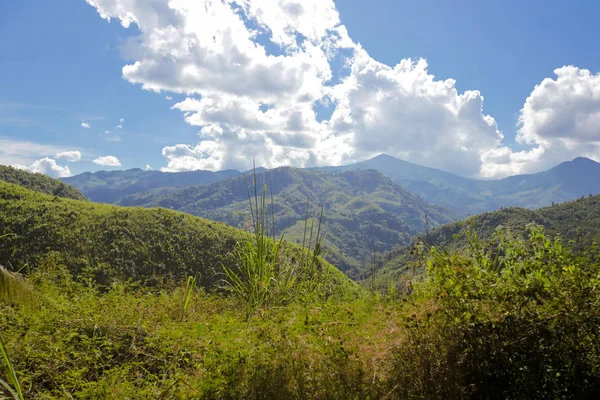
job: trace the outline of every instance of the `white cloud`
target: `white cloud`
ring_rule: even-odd
[[[57,164],[55,160],[50,158],[45,158],[41,159],[34,162],[28,167],[17,164],[13,166],[20,169],[26,170],[33,173],[40,173],[48,175],[54,178],[60,178],[72,176],[68,166],[63,167]]]
[[[517,152],[505,147],[494,149],[484,154],[481,175],[493,177],[540,171],[552,167],[561,162],[580,156],[588,157],[600,162],[600,88],[600,74],[594,75],[588,70],[570,66],[564,66],[555,70],[556,79],[547,78],[537,85],[529,96],[520,112],[518,130],[516,138],[517,142],[531,148]]]
[[[124,118],[120,118],[119,122],[121,123],[119,124],[123,124],[125,120]]]
[[[337,105],[328,124],[329,129],[339,135],[350,135],[353,150],[352,159],[363,159],[382,152],[418,163],[452,171],[469,176],[479,174],[482,153],[499,145],[503,137],[494,119],[483,113],[483,98],[478,91],[467,91],[461,94],[456,90],[454,80],[436,80],[427,70],[426,60],[413,61],[409,59],[403,60],[393,68],[372,59],[363,49],[359,48],[350,64],[350,74],[338,85],[331,89],[331,96]]]
[[[172,100],[172,97],[168,96],[165,96],[166,100],[170,100],[168,101]]]
[[[106,134],[110,134],[110,131],[109,130],[105,130],[104,134],[105,133]]]
[[[148,164],[145,166],[145,170],[148,171],[153,170],[153,168],[149,165]]]
[[[80,161],[81,157],[81,152],[79,151],[62,151],[64,152],[60,152],[56,153],[55,158],[58,159],[63,159],[70,162],[75,162]]]
[[[120,125],[120,124],[116,126],[115,129],[122,129],[123,128],[122,125]]]
[[[504,137],[494,118],[483,111],[483,95],[475,89],[459,93],[453,79],[437,79],[429,72],[426,60],[403,59],[394,67],[377,62],[360,46],[350,39],[332,0],[147,0],[87,0],[104,19],[118,19],[123,26],[137,25],[140,33],[127,41],[122,50],[133,61],[122,68],[123,77],[147,90],[185,94],[186,98],[172,107],[184,113],[185,120],[200,130],[197,143],[166,146],[162,152],[168,163],[162,170],[173,171],[197,169],[249,168],[253,156],[261,166],[272,167],[280,165],[305,166],[345,163],[364,159],[383,152],[411,161],[469,176],[497,177],[520,172],[531,172],[581,154],[599,157],[598,130],[593,129],[600,121],[600,79],[587,71],[571,67],[557,69],[558,80],[546,79],[532,93],[521,112],[518,140],[531,148],[516,153],[503,143]]]
[[[29,165],[35,161],[45,157],[51,157],[56,154],[61,152],[70,151],[69,147],[41,144],[26,140],[20,140],[4,137],[0,137],[0,163],[7,165]]]
[[[81,127],[84,128],[89,129],[91,128],[91,124],[87,123],[89,122],[82,121],[81,123]]]
[[[93,163],[104,166],[118,167],[122,165],[119,159],[113,156],[103,156],[97,158],[93,160]]]

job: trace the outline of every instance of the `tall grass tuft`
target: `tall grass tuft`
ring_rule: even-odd
[[[181,321],[183,321],[190,302],[197,284],[197,279],[198,278],[189,276],[187,279],[186,284],[186,289],[184,302],[182,308]]]
[[[0,384],[12,395],[15,400],[24,400],[23,393],[14,367],[9,356],[1,334],[0,335],[0,352],[2,356],[4,369],[8,382],[7,382],[0,378]]]
[[[321,224],[323,217],[323,207],[317,227],[315,227],[316,214],[312,219],[309,232],[309,201],[307,201],[307,217],[305,221],[305,228],[302,254],[299,260],[294,257],[288,257],[289,247],[284,244],[285,231],[275,237],[275,210],[272,189],[270,193],[270,205],[267,194],[267,185],[263,183],[261,192],[259,193],[256,169],[253,171],[253,196],[246,177],[246,182],[253,234],[252,239],[238,245],[237,254],[240,264],[239,269],[236,270],[223,266],[227,288],[244,302],[248,316],[255,310],[267,306],[272,303],[291,297],[292,290],[301,282],[312,291],[321,289],[318,282],[320,262],[318,258],[321,253],[323,236],[321,232]],[[306,241],[308,235],[308,249],[306,249]],[[269,215],[269,204],[271,209],[271,215]]]
[[[322,230],[322,225],[324,214],[324,203],[322,206],[318,220],[316,208],[311,218],[309,211],[310,209],[310,199],[307,198],[302,248],[302,255],[300,263],[300,268],[302,272],[302,284],[303,294],[313,298],[325,293],[324,288],[329,278],[329,270],[322,271],[322,264],[318,261],[323,252],[322,244],[324,240],[325,236]],[[315,224],[317,224],[316,229],[315,233]],[[308,243],[307,239],[308,234]]]
[[[11,304],[18,304],[28,306],[35,304],[35,299],[32,288],[27,283],[20,275],[8,271],[1,266],[0,267],[0,302],[3,302]]]

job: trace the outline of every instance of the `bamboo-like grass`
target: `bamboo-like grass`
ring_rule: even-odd
[[[253,185],[253,196],[246,177],[246,183],[253,233],[253,238],[239,245],[236,252],[240,265],[238,270],[223,266],[225,277],[226,287],[245,304],[248,317],[254,310],[265,307],[271,303],[279,296],[286,296],[298,282],[306,283],[313,290],[319,290],[317,266],[320,264],[318,258],[321,253],[323,237],[321,230],[324,208],[322,208],[318,224],[315,228],[315,216],[313,216],[309,230],[309,199],[307,205],[302,254],[299,260],[290,262],[287,252],[289,247],[284,244],[285,231],[275,237],[275,215],[273,195],[271,190],[271,213],[269,217],[269,206],[267,192],[267,186],[263,181],[262,188],[262,193],[259,194],[256,169],[254,169],[252,181]]]
[[[0,385],[4,387],[13,397],[16,400],[24,400],[22,389],[17,376],[16,371],[9,356],[1,334],[0,335],[0,354],[2,355],[3,363],[4,370],[7,377],[7,382],[0,377]]]

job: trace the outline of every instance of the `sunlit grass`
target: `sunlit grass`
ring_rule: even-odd
[[[236,252],[240,265],[238,270],[224,266],[226,287],[245,304],[247,316],[253,311],[273,303],[281,303],[283,299],[290,298],[297,289],[301,289],[305,294],[317,296],[327,279],[328,270],[323,273],[319,257],[321,253],[323,237],[321,230],[323,215],[323,208],[317,221],[316,215],[309,219],[310,200],[307,200],[303,246],[299,257],[289,255],[290,245],[284,242],[285,232],[275,236],[274,206],[272,192],[270,197],[271,201],[271,209],[269,213],[269,197],[267,193],[267,185],[263,184],[260,193],[255,170],[252,177],[253,188],[253,196],[247,181],[248,201],[252,226],[252,238],[238,245]]]
[[[5,345],[1,333],[0,336],[0,353],[2,356],[3,365],[5,373],[7,377],[7,381],[0,379],[0,384],[17,400],[24,400],[22,389],[20,384],[14,367],[12,363]]]

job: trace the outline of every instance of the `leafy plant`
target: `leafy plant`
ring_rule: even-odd
[[[432,247],[427,263],[427,274],[413,296],[418,308],[428,310],[422,314],[407,318],[407,343],[397,351],[396,374],[405,387],[405,397],[450,398],[461,392],[458,397],[487,398],[493,393],[500,398],[590,398],[600,388],[600,315],[599,266],[593,250],[586,254],[579,254],[564,246],[560,237],[552,239],[538,226],[529,224],[527,238],[515,235],[510,230],[499,228],[490,242],[481,242],[473,232],[469,236],[470,249],[463,253],[445,251]]]

